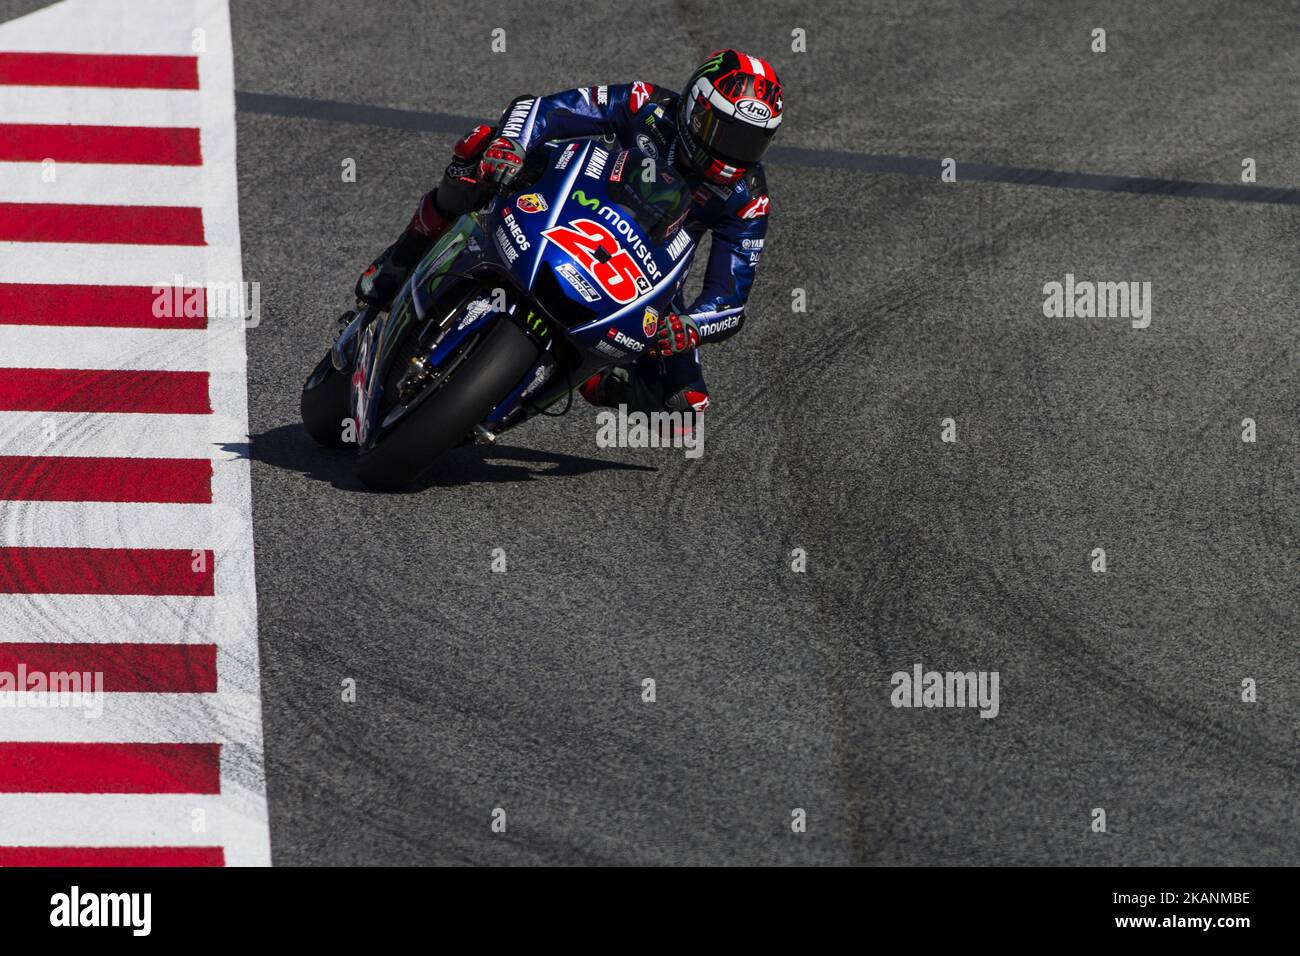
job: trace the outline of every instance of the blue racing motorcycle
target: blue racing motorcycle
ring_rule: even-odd
[[[669,310],[695,252],[694,241],[684,226],[691,198],[683,179],[638,149],[623,150],[594,139],[544,144],[531,151],[516,182],[482,211],[464,216],[425,254],[385,313],[368,305],[344,316],[346,327],[304,384],[301,407],[304,426],[317,442],[334,448],[356,442],[356,475],[373,490],[395,490],[420,478],[444,451],[468,441],[492,442],[503,432],[571,397],[574,388],[592,374],[609,366],[631,364],[652,348],[659,315]]]

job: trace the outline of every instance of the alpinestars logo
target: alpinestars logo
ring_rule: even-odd
[[[737,215],[742,219],[751,220],[769,215],[770,198],[766,196],[761,196],[754,199],[742,206]]]
[[[633,113],[639,112],[649,99],[653,91],[653,86],[640,81],[635,81],[632,85],[630,96],[631,109]]]

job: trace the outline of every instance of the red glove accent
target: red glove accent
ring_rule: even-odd
[[[699,332],[696,323],[688,316],[683,316],[672,312],[660,318],[656,331],[657,351],[660,355],[671,355],[694,350],[699,344]]]
[[[453,149],[454,158],[462,161],[475,160],[479,158],[493,133],[492,127],[485,125],[479,125],[472,130],[456,143]]]
[[[501,190],[508,186],[518,174],[524,163],[524,150],[518,141],[508,137],[497,137],[487,147],[480,162],[480,180],[484,185]]]

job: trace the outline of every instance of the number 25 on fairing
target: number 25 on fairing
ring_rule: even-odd
[[[627,251],[621,248],[613,234],[603,225],[589,218],[571,222],[568,226],[556,226],[544,231],[542,235],[565,251],[587,272],[614,301],[623,304],[633,301],[649,284],[641,268]],[[598,249],[607,255],[603,262],[597,256]]]

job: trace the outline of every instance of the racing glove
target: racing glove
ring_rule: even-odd
[[[699,345],[699,333],[698,326],[690,316],[668,313],[659,319],[656,334],[656,350],[659,355],[668,356],[690,351]]]
[[[482,185],[498,192],[506,190],[518,175],[524,163],[524,150],[519,141],[509,137],[497,137],[487,147],[483,154],[479,167],[479,180]]]
[[[490,200],[490,193],[479,181],[480,160],[488,145],[492,141],[494,132],[493,127],[479,124],[454,145],[452,159],[435,191],[433,202],[436,214],[444,220],[453,221],[460,216],[483,207]]]

